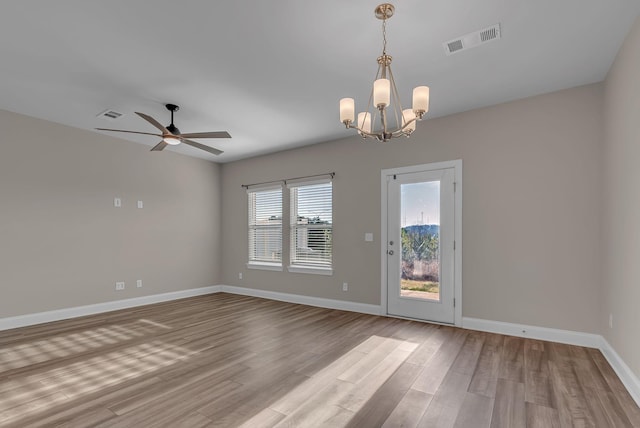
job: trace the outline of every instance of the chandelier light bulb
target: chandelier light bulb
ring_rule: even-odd
[[[389,105],[390,101],[391,85],[389,80],[385,78],[375,80],[373,88],[373,103],[375,107],[380,108],[384,108]]]
[[[413,89],[413,111],[420,117],[429,110],[429,100],[430,90],[428,86],[419,86]]]
[[[412,133],[416,128],[416,115],[412,109],[404,109],[402,115],[403,115],[403,119],[402,123],[404,132],[408,134]]]
[[[342,98],[340,101],[340,121],[346,125],[354,122],[355,116],[354,118],[355,112],[355,102],[353,98]]]
[[[367,112],[362,112],[358,113],[358,129],[366,133],[371,133],[371,116],[372,115]]]

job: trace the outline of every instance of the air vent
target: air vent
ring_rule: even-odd
[[[463,42],[459,39],[454,41],[447,43],[448,52],[451,53],[464,49]]]
[[[108,109],[98,114],[97,117],[103,118],[107,120],[112,121],[116,120],[123,116],[123,113],[120,113],[111,109]]]
[[[497,24],[496,26],[483,30],[480,33],[480,40],[482,43],[495,39],[499,37],[499,27]]]
[[[485,43],[502,38],[501,37],[500,24],[494,24],[496,25],[477,31],[449,41],[443,44],[446,54],[449,55],[478,46]]]

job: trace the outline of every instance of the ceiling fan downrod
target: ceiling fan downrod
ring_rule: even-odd
[[[180,131],[179,130],[174,124],[174,112],[179,110],[179,106],[174,104],[166,104],[165,106],[171,113],[171,122],[167,129],[168,130],[174,135],[180,135]]]

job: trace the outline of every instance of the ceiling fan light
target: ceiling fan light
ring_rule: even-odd
[[[163,138],[164,142],[170,145],[177,145],[181,143],[181,140],[178,138],[170,136],[168,136]]]

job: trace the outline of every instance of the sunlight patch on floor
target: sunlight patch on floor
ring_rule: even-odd
[[[157,340],[152,342],[140,344],[109,353],[78,361],[34,375],[23,378],[16,378],[0,383],[0,424],[16,421],[54,406],[97,391],[146,374],[187,359],[197,352]]]
[[[294,426],[325,426],[338,427],[345,426],[376,392],[394,373],[417,347],[417,343],[391,338],[372,336],[315,374],[281,398],[243,424],[242,427],[252,427],[259,426],[267,420],[281,419],[275,427]]]
[[[0,373],[19,368],[60,358],[68,357],[77,354],[97,349],[104,346],[115,344],[157,333],[159,328],[166,329],[170,327],[147,320],[142,319],[134,322],[118,325],[112,325],[64,335],[59,335],[13,346],[3,347],[0,351]]]

